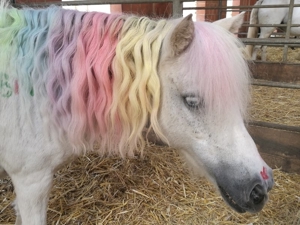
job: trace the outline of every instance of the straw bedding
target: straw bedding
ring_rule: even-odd
[[[289,89],[257,86],[253,86],[253,95],[252,97],[253,101],[251,109],[250,118],[259,121],[263,121],[293,126],[300,126],[300,89]],[[272,62],[282,62],[283,56],[283,47],[267,47],[267,61]],[[294,49],[288,48],[288,53],[287,62],[290,63],[300,64],[300,48],[296,48]],[[258,55],[260,59],[260,51]]]
[[[282,62],[283,58],[283,47],[267,47],[267,61],[274,62]],[[300,48],[291,49],[293,48],[288,48],[287,61],[289,63],[300,63]],[[261,52],[259,50],[258,53],[258,59],[260,59]]]
[[[279,88],[271,87],[253,86],[252,99],[253,99],[252,106],[250,112],[250,116],[252,120],[262,121],[293,126],[300,126],[300,89],[295,89]]]
[[[228,207],[210,184],[204,179],[193,179],[183,165],[176,151],[170,148],[151,145],[146,149],[144,158],[138,157],[133,159],[123,160],[117,158],[101,159],[94,155],[90,155],[80,158],[60,171],[56,174],[48,211],[48,224],[184,224],[300,224],[300,195],[299,191],[300,175],[283,173],[278,169],[274,170],[276,184],[270,195],[270,199],[263,211],[257,214],[238,214]],[[0,185],[0,224],[13,224],[15,215],[10,204],[14,197],[13,188],[9,180],[1,180]]]

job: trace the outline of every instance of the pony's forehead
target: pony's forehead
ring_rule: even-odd
[[[240,47],[244,45],[232,34],[228,31],[214,24],[205,22],[195,22],[195,37],[188,51],[183,57],[183,63],[189,65],[185,67],[183,76],[187,85],[192,90],[197,89],[199,94],[203,96],[206,104],[212,108],[218,108],[221,110],[229,108],[234,105],[234,108],[239,108],[242,112],[246,111],[246,106],[248,102],[249,94],[249,72],[248,65],[244,58]]]

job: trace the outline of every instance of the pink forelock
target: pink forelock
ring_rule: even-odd
[[[210,112],[218,112],[220,115],[229,110],[240,111],[244,115],[249,96],[249,73],[248,66],[244,59],[241,51],[239,48],[241,44],[233,34],[224,32],[223,28],[216,25],[204,22],[195,22],[195,40],[190,49],[190,55],[186,58],[190,66],[190,70],[187,74],[193,74],[195,81],[198,85],[199,93],[203,98],[206,106]]]

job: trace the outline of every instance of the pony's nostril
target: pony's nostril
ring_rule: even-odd
[[[262,186],[260,185],[256,185],[250,194],[250,197],[252,201],[255,205],[257,205],[264,201],[265,197],[265,194]]]

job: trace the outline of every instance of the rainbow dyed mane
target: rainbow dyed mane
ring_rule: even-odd
[[[144,17],[129,16],[91,12],[87,13],[63,9],[55,6],[45,9],[34,10],[27,8],[20,10],[8,7],[2,6],[0,10],[0,63],[1,73],[9,76],[11,83],[15,83],[15,94],[21,95],[25,102],[32,97],[44,105],[62,136],[66,135],[73,146],[89,146],[97,140],[101,145],[102,152],[113,152],[132,155],[135,148],[144,146],[142,131],[149,121],[150,127],[163,139],[157,120],[157,115],[160,102],[160,83],[156,70],[161,46],[164,36],[168,30],[167,20],[154,21]]]

